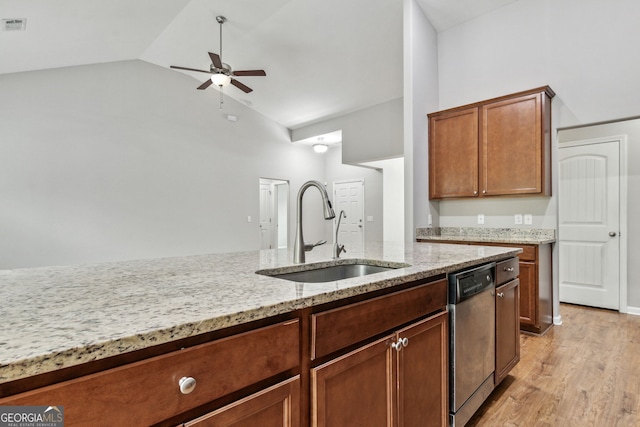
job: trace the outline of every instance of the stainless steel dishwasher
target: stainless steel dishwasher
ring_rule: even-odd
[[[449,274],[450,351],[450,369],[449,373],[450,399],[450,425],[459,427],[465,425],[492,391],[494,387],[495,355],[495,262],[474,268]]]

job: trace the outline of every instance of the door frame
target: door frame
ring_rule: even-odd
[[[272,249],[281,249],[279,242],[279,233],[282,232],[286,235],[285,240],[286,244],[285,248],[289,246],[289,231],[290,191],[290,184],[289,180],[283,179],[269,178],[261,177],[259,180],[259,185],[266,184],[270,185],[269,206],[269,213],[272,219],[269,234],[269,241]],[[280,210],[278,193],[282,191],[285,195],[284,200],[286,204]],[[285,215],[280,215],[281,212]]]
[[[619,154],[619,228],[618,235],[620,244],[619,251],[619,312],[628,314],[627,297],[628,290],[627,285],[627,237],[628,233],[627,222],[627,214],[628,178],[627,135],[614,135],[607,137],[601,137],[590,139],[562,142],[558,144],[558,149],[580,146],[591,145],[617,141]],[[638,310],[630,314],[640,315],[640,308]],[[559,214],[556,228],[559,230]]]

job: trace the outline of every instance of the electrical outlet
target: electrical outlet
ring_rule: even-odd
[[[485,223],[485,219],[484,214],[478,214],[477,217],[477,223],[481,225],[483,225]]]
[[[532,225],[533,220],[532,215],[533,214],[525,214],[524,217],[524,224],[527,225]]]
[[[514,217],[514,221],[516,225],[520,225],[523,224],[523,216],[520,214],[515,214]]]

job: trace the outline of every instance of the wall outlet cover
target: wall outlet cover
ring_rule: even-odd
[[[477,223],[481,225],[485,223],[485,219],[484,214],[478,214],[477,217]]]
[[[532,225],[533,219],[532,214],[525,214],[524,217],[524,224],[527,225]]]
[[[520,214],[515,214],[514,217],[514,222],[516,225],[520,225],[523,224],[523,216]]]

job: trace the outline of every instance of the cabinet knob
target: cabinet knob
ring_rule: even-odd
[[[183,377],[179,380],[179,384],[180,392],[183,394],[189,394],[193,392],[196,387],[196,380],[192,377]]]
[[[392,348],[399,352],[402,348],[407,347],[409,342],[408,338],[404,337],[406,338],[399,338],[397,342],[392,343],[391,346]]]
[[[503,270],[509,272],[513,272],[514,270],[514,268],[512,267],[504,267]]]
[[[505,297],[504,296],[504,293],[500,292],[496,295],[501,298]]]
[[[486,190],[483,190],[483,194],[486,194]]]

